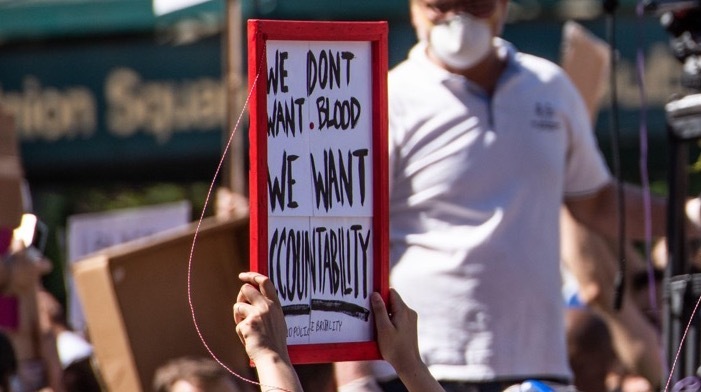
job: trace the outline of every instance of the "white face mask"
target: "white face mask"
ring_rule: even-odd
[[[439,23],[432,27],[429,34],[429,43],[432,53],[440,60],[450,67],[459,70],[464,70],[473,66],[481,60],[488,54],[492,41],[492,35],[490,27],[486,20],[474,17],[468,14],[461,13],[450,19]]]

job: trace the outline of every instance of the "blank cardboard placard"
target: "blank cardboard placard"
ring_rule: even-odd
[[[592,120],[596,119],[600,104],[607,88],[606,82],[610,72],[610,49],[607,43],[593,34],[581,25],[573,21],[567,21],[563,27],[561,62],[562,67],[571,79],[584,100]]]
[[[85,312],[90,340],[94,344],[96,362],[107,392],[150,392],[155,371],[170,360],[187,356],[207,358],[211,355],[203,344],[202,338],[221,361],[232,370],[247,378],[255,377],[249,366],[249,359],[236,334],[232,311],[241,283],[236,275],[247,269],[249,222],[248,217],[226,220],[211,217],[179,229],[152,235],[145,239],[119,244],[88,255],[71,264],[71,271]],[[188,300],[188,265],[195,232],[197,240],[191,262],[191,298],[201,336],[194,327]],[[242,391],[260,390],[255,386],[242,384]]]
[[[251,264],[253,269],[269,276],[277,288],[287,323],[290,355],[294,363],[312,363],[379,358],[369,300],[374,290],[386,297],[388,288],[387,187],[387,26],[385,22],[316,22],[252,20],[248,22],[249,40],[249,84],[252,90],[250,105],[251,123],[250,134]]]

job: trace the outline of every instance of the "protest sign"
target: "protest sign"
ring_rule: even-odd
[[[177,229],[184,229],[190,221],[192,207],[188,200],[175,202],[100,212],[78,214],[70,216],[67,223],[68,239],[67,250],[69,263],[73,264],[91,254],[116,245],[140,240],[145,242],[150,241],[154,235]],[[66,278],[69,290],[68,309],[69,323],[73,329],[83,332],[87,327],[80,299],[77,293],[73,277],[69,274]]]
[[[387,26],[385,22],[318,22],[251,20],[248,24],[249,40],[250,136],[251,268],[268,275],[277,288],[287,323],[289,352],[294,363],[312,363],[379,358],[369,297],[374,290],[386,297],[388,288],[387,141]]]

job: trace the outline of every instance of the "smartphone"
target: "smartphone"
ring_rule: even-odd
[[[46,224],[40,220],[39,220],[37,216],[33,214],[25,213],[22,217],[20,226],[14,230],[13,237],[20,240],[24,244],[24,248],[36,250],[43,254],[46,245],[48,234],[48,228]]]
[[[30,252],[31,260],[41,260],[46,244],[48,231],[48,227],[33,214],[23,214],[19,227],[13,230],[13,238],[22,242],[27,251]],[[0,295],[0,327],[12,331],[16,331],[19,326],[19,306],[17,297],[10,295]],[[37,254],[32,257],[31,253]]]

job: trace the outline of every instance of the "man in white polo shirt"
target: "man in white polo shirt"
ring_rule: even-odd
[[[498,37],[505,22],[508,0],[410,0],[412,20],[420,40],[407,59],[391,71],[389,79],[390,131],[390,200],[391,284],[419,315],[418,329],[421,358],[447,391],[473,392],[502,391],[519,384],[528,391],[568,391],[572,375],[567,361],[560,269],[559,212],[563,202],[576,219],[607,235],[617,236],[617,186],[598,149],[588,113],[580,95],[561,68],[547,60],[523,53]],[[642,194],[638,188],[626,186],[627,236],[644,238]],[[662,199],[652,200],[653,234],[664,235],[665,205]],[[375,366],[375,377],[387,392],[406,390],[388,373]],[[338,364],[339,385],[362,372],[360,363]],[[368,385],[354,390],[373,390]]]

